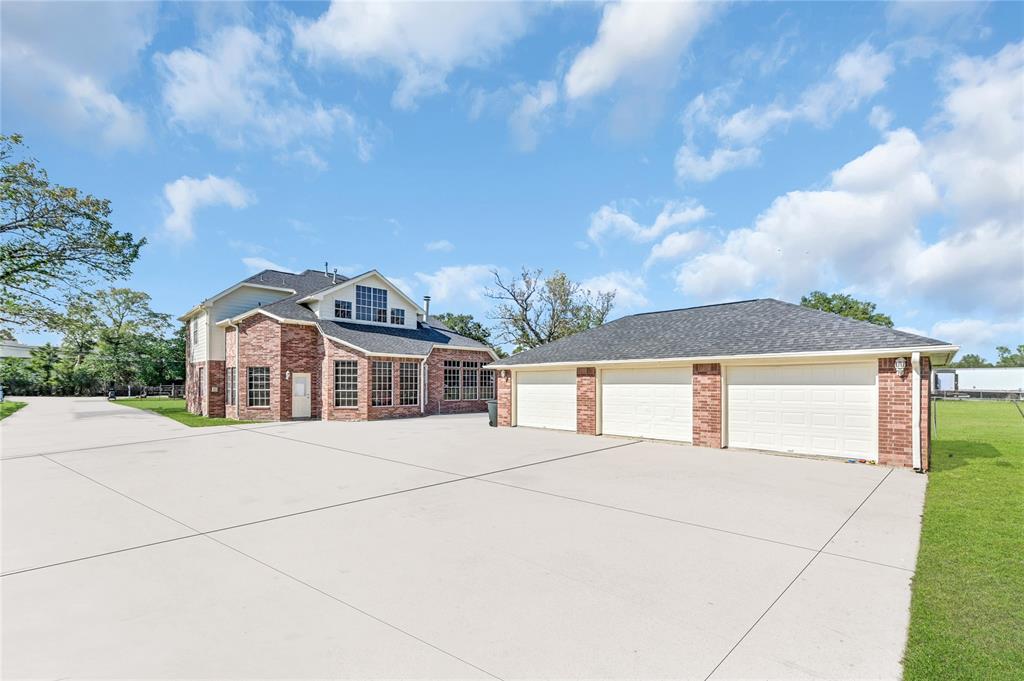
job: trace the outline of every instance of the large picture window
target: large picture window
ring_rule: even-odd
[[[478,399],[479,367],[480,363],[473,361],[464,361],[462,372],[462,394],[461,398],[464,400],[473,400]]]
[[[335,300],[335,317],[343,319],[352,319],[352,303],[349,301]]]
[[[388,323],[388,299],[387,290],[378,288],[356,285],[356,320],[370,321]]]
[[[495,394],[494,371],[490,370],[480,369],[480,382],[479,395],[480,399],[495,399]]]
[[[372,364],[372,406],[390,406],[393,404],[392,385],[392,362],[386,361],[374,361]]]
[[[460,399],[461,371],[461,362],[456,360],[444,360],[444,390],[443,399],[450,401]]]
[[[231,406],[236,404],[237,396],[237,367],[227,367],[225,374],[225,404]]]
[[[358,407],[358,367],[356,361],[334,361],[334,407]]]
[[[247,396],[248,406],[253,407],[270,407],[270,367],[248,367],[247,372]]]
[[[400,365],[399,382],[400,392],[399,404],[405,406],[419,404],[419,364],[414,362],[402,362]]]

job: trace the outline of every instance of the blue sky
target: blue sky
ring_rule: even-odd
[[[673,4],[491,3],[375,5],[311,3],[253,4],[3,3],[2,130],[21,133],[54,180],[112,199],[116,226],[149,239],[128,285],[151,293],[156,309],[177,314],[263,266],[297,270],[329,264],[348,274],[376,267],[417,297],[432,293],[434,309],[487,315],[490,269],[513,273],[523,266],[562,270],[596,290],[618,290],[616,315],[771,295],[793,301],[812,289],[847,292],[876,301],[898,326],[941,338],[993,359],[995,345],[1024,343],[1024,10],[1020,4],[832,3]]]

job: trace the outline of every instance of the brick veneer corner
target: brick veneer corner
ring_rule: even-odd
[[[902,377],[896,375],[895,364],[896,358],[883,358],[878,360],[878,464],[905,467],[913,467],[912,387],[913,375],[911,358],[905,357],[906,368]],[[924,356],[921,360],[920,380],[921,384],[920,396],[921,462],[922,470],[928,470],[930,462],[930,360]]]
[[[496,394],[498,405],[498,411],[497,415],[499,427],[509,427],[512,425],[511,420],[512,386],[511,371],[507,370],[497,370],[495,378],[496,386]]]
[[[597,435],[597,373],[595,367],[581,367],[576,369],[576,378],[577,432],[581,434]]]
[[[722,386],[721,365],[717,363],[693,364],[692,389],[693,415],[693,445],[717,448],[723,448],[722,429]]]

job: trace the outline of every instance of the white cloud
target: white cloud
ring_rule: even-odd
[[[581,284],[583,288],[594,293],[615,293],[615,309],[620,310],[633,310],[648,305],[649,301],[643,293],[647,285],[641,276],[622,271],[614,271],[584,280]]]
[[[115,91],[137,71],[139,53],[147,47],[154,33],[156,6],[144,3],[14,3],[4,3],[2,29],[0,36],[3,95],[22,109],[43,120],[69,138],[99,142],[103,148],[137,147],[146,140],[146,118],[139,108],[119,97]]]
[[[602,18],[595,41],[576,56],[564,79],[565,93],[570,100],[589,97],[600,93],[623,81],[630,81],[635,85],[645,85],[653,81],[671,79],[675,74],[680,56],[703,26],[707,24],[716,10],[714,3],[689,3],[677,2],[653,3],[627,2],[605,4]]]
[[[558,89],[555,83],[551,81],[540,81],[536,86],[525,93],[509,117],[509,126],[520,150],[525,151],[531,151],[536,148],[539,137],[539,128],[546,125],[552,108],[558,102]]]
[[[818,191],[794,191],[776,198],[748,229],[735,230],[708,252],[694,257],[677,271],[679,289],[698,298],[715,299],[764,287],[791,298],[812,288],[842,287],[886,298],[927,301],[929,308],[963,312],[983,310],[1019,317],[1024,302],[1024,134],[1024,45],[1015,43],[989,59],[957,58],[945,74],[947,91],[940,114],[929,127],[937,132],[925,140],[906,128],[888,132],[883,142],[833,172],[828,186]]]
[[[651,225],[647,226],[640,224],[630,215],[613,204],[604,205],[591,215],[591,222],[587,234],[591,241],[598,243],[606,236],[623,236],[637,242],[646,242],[657,238],[670,229],[684,225],[699,222],[710,215],[709,211],[703,206],[693,201],[667,201]]]
[[[426,289],[424,293],[431,296],[436,303],[450,303],[462,301],[479,302],[483,300],[486,288],[493,280],[492,272],[495,268],[489,265],[444,266],[432,274],[428,273],[417,272],[415,276],[423,284]]]
[[[760,150],[755,147],[746,147],[738,149],[722,148],[715,149],[710,156],[706,157],[700,155],[691,144],[684,144],[678,151],[674,162],[677,179],[684,182],[689,180],[704,181],[709,181],[730,170],[753,166],[760,160]]]
[[[804,90],[794,105],[788,107],[780,100],[767,105],[751,105],[726,117],[718,112],[729,104],[739,84],[731,84],[696,96],[685,109],[682,118],[686,139],[677,153],[675,164],[677,179],[681,181],[709,181],[730,170],[752,166],[760,160],[760,151],[757,145],[775,128],[797,121],[807,122],[820,127],[831,125],[841,114],[853,109],[882,90],[893,70],[892,57],[864,43],[839,58],[826,78]],[[715,149],[707,156],[701,154],[694,140],[703,131],[708,131],[716,138]]]
[[[873,127],[881,132],[885,132],[890,128],[893,118],[891,111],[882,105],[877,105],[872,107],[868,117],[869,122]]]
[[[187,47],[155,56],[163,81],[162,96],[173,123],[188,131],[208,134],[220,144],[231,147],[254,145],[275,148],[299,147],[285,155],[323,170],[327,164],[306,140],[330,140],[337,131],[352,139],[354,151],[361,160],[368,161],[372,154],[372,139],[366,126],[344,107],[328,106],[304,96],[282,62],[281,36],[272,30],[262,35],[242,26],[233,26],[215,33],[197,49]]]
[[[965,350],[969,352],[987,348],[987,359],[992,360],[994,347],[1003,338],[1015,336],[1019,338],[1024,336],[1024,321],[1018,320],[1004,322],[967,318],[942,320],[934,324],[930,336],[963,346]]]
[[[163,224],[163,232],[178,243],[194,239],[193,221],[195,212],[201,208],[209,206],[226,205],[235,209],[244,208],[250,204],[252,199],[248,192],[234,179],[208,175],[205,179],[200,179],[184,176],[164,186],[164,197],[170,210]]]
[[[268,269],[273,270],[287,272],[295,272],[295,270],[288,268],[262,257],[245,257],[241,259],[246,268],[253,273]]]
[[[426,243],[424,247],[427,251],[442,252],[452,252],[456,247],[448,240],[443,239]]]
[[[645,270],[659,260],[675,260],[684,255],[691,253],[706,244],[709,236],[702,230],[693,230],[686,232],[676,232],[669,234],[660,242],[652,247],[650,254],[644,265]]]
[[[382,66],[400,73],[400,80],[391,101],[397,108],[412,108],[418,98],[445,90],[447,76],[458,67],[482,65],[526,32],[531,7],[523,3],[491,2],[438,4],[413,2],[403,3],[365,3],[334,1],[324,14],[315,20],[296,19],[293,26],[295,45],[315,62],[336,61],[358,68]]]

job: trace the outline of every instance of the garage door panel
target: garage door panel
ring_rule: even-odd
[[[517,372],[517,392],[516,396],[517,412],[517,425],[576,431],[576,382],[575,369],[560,371]]]
[[[838,456],[875,457],[876,395],[874,362],[836,365],[804,365],[761,367],[730,367],[727,372],[727,433],[730,446]]]
[[[673,368],[609,369],[602,372],[602,433],[614,435],[686,441],[692,440],[692,371],[690,367]]]

